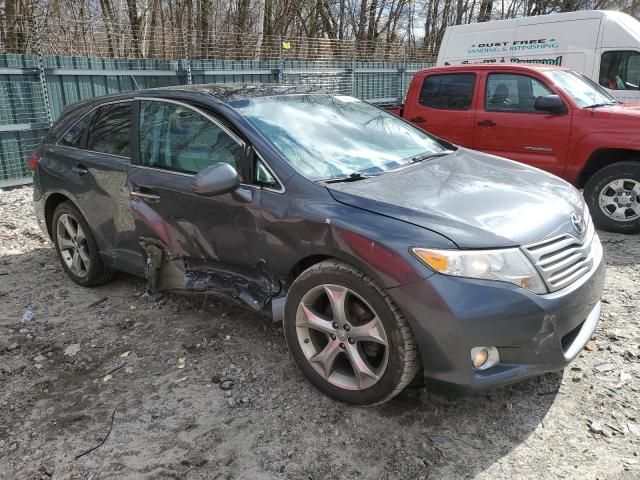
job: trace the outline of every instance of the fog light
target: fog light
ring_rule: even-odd
[[[498,351],[496,347],[475,347],[471,349],[471,358],[473,366],[477,370],[484,370],[492,367],[499,363],[499,355]]]

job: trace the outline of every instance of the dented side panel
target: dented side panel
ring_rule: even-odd
[[[433,274],[410,254],[410,246],[429,245],[438,248],[453,248],[454,244],[446,238],[433,232],[417,226],[404,223],[399,229],[397,220],[335,201],[324,186],[310,183],[294,176],[286,185],[286,195],[264,190],[262,197],[262,212],[264,216],[265,244],[265,269],[281,280],[286,291],[289,285],[291,270],[298,263],[311,256],[323,256],[336,258],[352,264],[378,281],[381,286],[389,288],[410,283]]]
[[[242,197],[233,193],[214,196],[195,195],[190,189],[193,176],[136,166],[132,166],[129,177],[130,192],[144,192],[147,196],[131,195],[131,207],[134,213],[136,231],[147,262],[146,274],[149,290],[168,290],[210,292],[238,300],[257,310],[262,310],[272,297],[280,292],[280,282],[265,272],[261,244],[263,236],[262,220],[259,209],[260,191],[253,188]]]

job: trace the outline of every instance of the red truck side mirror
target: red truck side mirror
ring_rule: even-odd
[[[558,95],[548,95],[542,96],[536,98],[534,105],[534,109],[536,110],[553,114],[563,114],[567,112],[567,109],[561,99]]]

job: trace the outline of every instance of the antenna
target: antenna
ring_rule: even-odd
[[[138,84],[134,76],[132,75],[130,75],[131,78],[137,90],[141,90],[141,89]]]

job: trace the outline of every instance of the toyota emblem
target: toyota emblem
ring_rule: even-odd
[[[577,213],[573,212],[570,217],[571,223],[575,231],[579,234],[583,234],[586,228],[586,225],[583,217]]]

